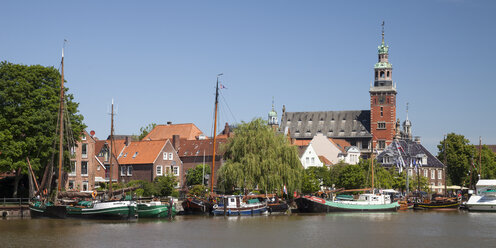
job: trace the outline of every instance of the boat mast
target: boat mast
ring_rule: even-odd
[[[481,142],[482,143],[481,137],[479,137],[479,181],[482,177],[482,171],[481,164],[482,166],[481,160],[482,146]]]
[[[63,122],[64,100],[64,46],[62,50],[61,67],[61,80],[60,97],[59,118],[59,167],[57,185],[57,197],[60,192],[61,192],[62,182],[62,178],[63,156],[63,132],[64,126]],[[65,41],[64,39],[64,43],[65,45]]]
[[[372,193],[374,193],[374,148],[372,147],[371,159],[371,163],[372,179],[371,183],[372,187]]]
[[[214,124],[214,128],[213,149],[212,164],[211,183],[211,193],[213,193],[214,181],[215,160],[216,158],[216,138],[217,118],[218,101],[219,89],[219,77],[224,74],[221,73],[217,75],[216,89],[215,104]]]
[[[112,171],[113,165],[113,152],[112,154],[113,148],[113,131],[114,133],[113,122],[114,112],[113,107],[114,103],[112,98],[111,113],[111,124],[110,143],[110,159],[109,174],[110,172],[109,179],[109,197],[112,198],[112,177],[113,169]]]
[[[447,164],[446,147],[446,136],[444,136],[444,142],[443,140],[444,146],[444,150],[443,148],[444,156],[444,162],[443,177],[445,181],[444,184],[444,194],[446,197],[447,193],[447,181],[446,176]]]

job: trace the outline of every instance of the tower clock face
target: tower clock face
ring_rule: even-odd
[[[385,102],[385,96],[379,96],[379,104],[384,104]]]

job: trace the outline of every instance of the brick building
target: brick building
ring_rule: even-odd
[[[318,134],[323,134],[329,138],[346,140],[350,145],[358,148],[365,157],[369,156],[372,148],[379,150],[384,150],[386,146],[392,143],[395,136],[397,123],[396,118],[396,87],[392,80],[392,66],[389,62],[388,58],[389,54],[389,48],[384,41],[384,29],[382,35],[382,42],[378,49],[378,61],[374,67],[374,80],[369,90],[370,96],[370,110],[336,111],[302,112],[287,112],[284,106],[281,121],[281,125],[279,131],[289,135],[292,139],[305,140],[311,139]]]
[[[119,166],[119,182],[127,183],[132,180],[142,180],[150,182],[154,180],[158,176],[163,176],[168,174],[172,174],[178,178],[178,188],[184,184],[184,172],[182,163],[169,139],[165,140],[147,140],[132,142],[120,153],[118,158]]]

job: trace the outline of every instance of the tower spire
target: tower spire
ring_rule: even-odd
[[[382,45],[384,45],[384,27],[385,23],[383,20],[382,25]]]
[[[406,106],[406,120],[409,120],[408,116],[409,104],[407,101]]]
[[[272,111],[274,111],[274,95],[272,98]]]

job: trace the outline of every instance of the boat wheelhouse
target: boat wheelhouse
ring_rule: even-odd
[[[213,206],[213,214],[216,215],[254,215],[267,214],[268,210],[266,204],[262,202],[258,201],[258,199],[251,199],[246,202],[243,201],[243,196],[238,196],[232,195],[230,196],[224,196],[220,198],[222,202]]]

